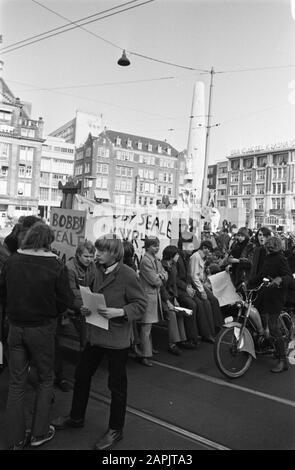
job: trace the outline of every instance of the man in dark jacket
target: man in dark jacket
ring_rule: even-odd
[[[7,405],[8,436],[11,450],[21,450],[30,442],[32,446],[38,446],[52,439],[55,431],[49,423],[49,414],[53,391],[54,369],[54,341],[57,317],[68,308],[70,301],[70,290],[64,266],[50,250],[50,246],[54,239],[54,234],[50,227],[43,223],[36,223],[27,233],[22,243],[22,248],[8,258],[2,270],[0,278],[0,293],[1,303],[5,308],[9,323],[9,371],[10,375]],[[24,414],[24,399],[26,382],[31,360],[38,371],[39,384],[34,411],[31,431],[31,435],[27,432]]]

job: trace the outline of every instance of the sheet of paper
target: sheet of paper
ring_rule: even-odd
[[[208,277],[211,283],[214,296],[218,299],[220,307],[221,306],[233,304],[241,299],[239,295],[238,295],[232,282],[230,276],[226,271],[223,271]]]
[[[105,300],[103,294],[92,293],[88,287],[80,286],[81,296],[82,296],[83,306],[87,308],[91,311],[91,315],[85,317],[87,323],[91,324],[98,327],[108,330],[109,328],[109,321],[101,315],[97,311],[99,307],[106,307]]]
[[[182,312],[185,312],[186,315],[192,315],[192,313],[193,313],[191,309],[189,309],[182,307],[175,307],[174,306],[175,310]]]

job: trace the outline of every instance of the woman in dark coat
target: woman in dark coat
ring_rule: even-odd
[[[252,263],[252,259],[254,248],[253,244],[250,241],[250,236],[247,228],[243,227],[238,230],[235,241],[232,245],[228,256],[222,266],[229,266],[229,268],[233,284],[237,287],[243,282],[247,280],[249,275]]]
[[[278,321],[278,317],[284,306],[288,285],[293,279],[292,274],[285,257],[282,252],[282,241],[277,237],[272,236],[268,238],[265,244],[267,252],[262,268],[258,275],[252,280],[253,284],[259,285],[267,277],[271,282],[268,287],[263,287],[259,292],[258,298],[259,310],[264,320],[268,325],[270,334],[274,339],[274,345],[279,359],[278,364],[270,371],[275,372],[281,372],[288,369],[288,364],[286,356],[286,347]]]
[[[267,240],[272,234],[270,230],[266,227],[262,227],[256,232],[255,239],[255,246],[253,254],[251,270],[250,271],[248,285],[251,286],[251,280],[256,277],[261,270],[267,253],[266,252],[265,244]]]

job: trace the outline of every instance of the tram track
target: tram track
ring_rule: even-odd
[[[156,360],[151,361],[156,365],[165,368],[181,373],[212,383],[218,385],[234,389],[266,399],[277,402],[281,404],[289,406],[295,409],[295,401],[287,399],[273,395],[253,389],[247,387],[241,386],[231,382],[208,375],[179,368],[163,362]]]
[[[202,436],[183,428],[161,419],[153,415],[133,407],[127,405],[127,412],[140,418],[159,426],[177,434],[188,440],[202,445],[208,450],[231,450],[231,449],[219,443],[210,440]],[[93,400],[101,402],[109,406],[111,400],[105,395],[99,392],[95,391],[91,391],[90,396]]]
[[[129,399],[130,405],[127,406],[127,413],[157,427],[158,426],[184,439],[185,441],[194,443],[205,450],[230,450],[235,449],[237,444],[236,439],[231,440],[229,433],[230,427],[225,426],[225,436],[221,433],[212,430],[215,435],[211,441],[211,430],[210,426],[202,427],[196,431],[202,432],[199,434],[190,430],[194,430],[193,420],[188,420],[191,424],[187,424],[183,421],[184,413],[181,418],[180,427],[172,414],[168,413],[165,417],[165,412],[156,406],[155,409],[147,410],[149,401],[147,395],[143,400],[139,400],[134,394],[130,394]],[[184,376],[190,377],[205,383],[211,384],[215,388],[223,387],[226,390],[243,394],[251,400],[255,398],[262,399],[266,410],[268,410],[272,403],[278,406],[283,405],[282,413],[288,415],[288,408],[291,407],[290,412],[295,408],[295,401],[267,393],[234,383],[228,380],[209,375],[196,371],[186,369],[172,365],[164,361],[153,359],[154,371],[158,369],[162,369],[172,373],[180,374]],[[98,390],[93,387],[90,393],[91,399],[108,406],[110,404],[110,400],[107,390]],[[239,419],[237,420],[238,429],[243,429]],[[251,429],[251,419],[246,414],[247,418]],[[226,398],[224,404],[227,405],[229,399]],[[153,376],[159,378],[159,372]],[[217,420],[217,430],[220,425]],[[266,448],[270,448],[268,443],[267,441]],[[257,409],[261,410],[261,404]],[[178,383],[182,380],[178,378]],[[136,379],[137,371],[135,377],[132,379]],[[220,396],[229,396],[225,394]],[[222,407],[221,409],[221,417],[222,415]],[[245,399],[242,399],[243,404]],[[204,437],[203,432],[206,433]],[[214,404],[212,411],[214,410]]]

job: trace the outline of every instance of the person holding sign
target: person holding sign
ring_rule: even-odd
[[[85,318],[81,313],[81,308],[83,304],[80,290],[80,286],[92,286],[95,277],[96,269],[94,262],[95,247],[93,243],[89,241],[85,241],[78,244],[74,257],[69,260],[66,265],[70,288],[72,293],[72,303],[68,311],[68,315],[71,320],[79,338],[80,351],[85,347],[86,341],[86,329]],[[61,341],[64,327],[63,329],[62,321],[58,321],[55,349],[55,385],[59,387],[62,391],[66,392],[71,389],[69,382],[65,379],[63,371],[63,355]]]
[[[107,307],[98,307],[98,313],[110,322],[108,330],[88,323],[88,341],[81,355],[80,361],[76,369],[74,390],[70,415],[66,417],[59,417],[52,422],[56,429],[61,429],[83,427],[90,390],[92,377],[97,369],[103,357],[107,355],[109,371],[108,385],[111,392],[111,398],[109,426],[107,431],[95,446],[96,451],[108,449],[123,438],[123,429],[125,420],[127,397],[127,381],[126,366],[131,339],[132,321],[140,320],[145,311],[146,303],[145,296],[139,281],[133,269],[123,264],[124,249],[121,240],[114,234],[106,234],[95,241],[96,252],[96,275],[92,289],[94,293],[103,294]],[[82,314],[89,315],[90,311],[84,307],[80,307]]]

